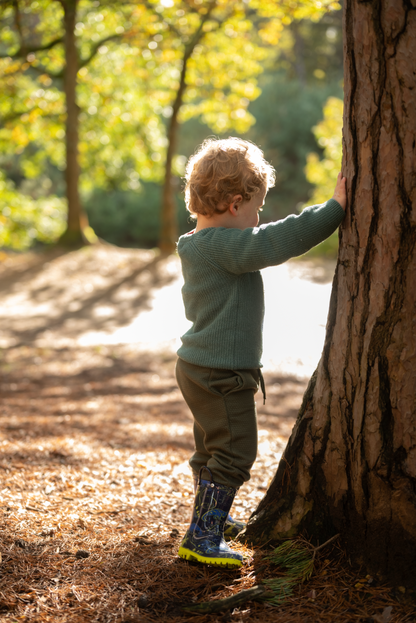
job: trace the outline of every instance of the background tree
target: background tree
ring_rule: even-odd
[[[334,280],[323,355],[307,390],[292,434],[269,490],[250,520],[246,537],[257,542],[290,537],[302,533],[322,541],[339,531],[352,559],[365,564],[368,569],[405,586],[415,586],[416,570],[416,450],[415,416],[416,408],[416,333],[415,329],[416,289],[416,204],[415,177],[416,111],[414,104],[416,73],[416,11],[406,2],[344,0],[345,72],[344,149],[343,171],[348,181],[348,212],[341,230],[339,257]]]
[[[245,15],[239,2],[229,3],[212,0],[209,4],[190,7],[186,3],[180,2],[181,9],[176,11],[181,17],[176,27],[169,21],[177,40],[175,47],[181,50],[179,83],[172,104],[167,130],[167,147],[162,198],[160,249],[165,252],[171,252],[175,249],[178,233],[174,192],[172,181],[172,165],[177,146],[181,110],[186,96],[187,106],[187,117],[203,114],[211,117],[211,127],[220,125],[223,131],[226,127],[246,128],[253,120],[246,110],[249,100],[259,94],[258,89],[253,88],[253,78],[263,70],[258,62],[263,56],[262,51],[244,36],[244,26],[241,22]],[[239,20],[239,37],[230,45],[232,34],[238,35],[233,28]],[[248,52],[248,46],[251,53],[249,59],[242,51]],[[228,79],[230,70],[233,74],[233,80]],[[226,31],[227,35],[221,37],[222,31]],[[240,97],[248,94],[250,98]],[[197,97],[198,103],[193,102]]]
[[[132,67],[127,50],[121,51],[117,59],[111,58],[104,77],[102,64],[96,62],[104,53],[111,57],[109,49],[110,41],[121,38],[125,30],[123,25],[135,6],[127,3],[102,3],[89,0],[40,0],[36,2],[14,0],[3,4],[0,15],[3,26],[1,45],[2,84],[4,88],[0,102],[0,111],[3,128],[0,133],[0,141],[3,154],[12,153],[13,149],[22,155],[20,165],[29,177],[36,177],[48,162],[65,171],[67,206],[67,226],[61,238],[63,242],[80,243],[93,235],[81,204],[79,193],[80,164],[85,176],[97,173],[85,157],[86,143],[94,144],[90,119],[97,111],[97,100],[107,100],[103,112],[108,113],[108,90],[113,81],[109,72],[116,64],[115,77],[123,68]],[[104,129],[96,133],[103,152],[110,141],[108,131],[119,131],[119,125],[111,122],[111,114]],[[143,90],[146,72],[139,61],[131,72],[130,88],[136,84],[139,77]],[[126,105],[134,96],[123,98],[128,87],[113,89],[112,99],[124,99]],[[128,116],[128,121],[134,117],[119,107],[117,117]],[[137,155],[137,149],[131,148],[130,161]],[[132,146],[128,141],[122,141],[125,148]],[[102,162],[106,163],[106,154],[102,153]],[[79,122],[83,127],[80,141]],[[138,105],[137,110],[142,112],[143,106]],[[140,155],[141,162],[146,156]]]
[[[175,248],[178,235],[174,194],[172,182],[172,164],[177,147],[179,123],[196,115],[204,118],[212,128],[245,130],[255,120],[247,112],[248,102],[260,93],[255,86],[255,76],[263,71],[260,62],[264,56],[264,51],[250,39],[249,33],[251,26],[245,19],[245,11],[241,2],[229,3],[218,0],[213,0],[209,3],[190,5],[182,1],[173,6],[179,19],[167,21],[175,38],[174,47],[180,51],[178,84],[171,107],[171,114],[167,124],[167,145],[162,200],[160,248],[166,252],[172,252]]]
[[[338,5],[334,1],[306,3],[302,0],[289,3],[257,1],[249,4],[238,1],[231,3],[226,0],[213,0],[203,3],[170,2],[171,8],[164,11],[165,17],[174,36],[174,47],[180,50],[179,69],[180,76],[176,92],[173,97],[167,132],[167,150],[162,202],[162,220],[160,246],[164,251],[170,252],[174,250],[178,236],[172,182],[172,160],[177,148],[179,124],[193,117],[198,117],[213,130],[221,135],[232,129],[241,134],[247,131],[255,119],[246,111],[250,101],[256,99],[260,93],[257,84],[257,76],[263,72],[265,58],[275,55],[275,47],[284,27],[292,22],[296,23],[306,17],[317,20],[325,11]]]

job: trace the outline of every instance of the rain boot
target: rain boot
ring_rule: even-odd
[[[182,541],[178,554],[182,558],[194,562],[229,568],[241,568],[243,556],[229,548],[223,537],[225,523],[236,493],[234,488],[208,481],[201,481],[201,473],[203,469],[210,471],[206,468],[201,468],[195,499],[191,523]]]
[[[235,520],[229,513],[224,526],[224,539],[229,540],[234,539],[247,525],[241,521]],[[195,494],[197,489],[198,483],[198,476],[194,471],[193,474],[194,492]],[[201,480],[201,483],[208,483],[208,481]]]

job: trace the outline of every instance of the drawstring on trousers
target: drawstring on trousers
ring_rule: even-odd
[[[261,389],[263,396],[263,403],[265,406],[266,398],[266,394],[265,383],[263,375],[261,371],[261,369],[258,369],[259,376],[259,380]]]

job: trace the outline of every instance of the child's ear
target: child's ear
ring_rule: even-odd
[[[233,216],[237,216],[238,210],[242,201],[243,200],[242,195],[235,195],[232,199],[229,205],[229,210]]]

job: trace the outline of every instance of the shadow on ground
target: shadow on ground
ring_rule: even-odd
[[[7,346],[19,346],[36,342],[40,338],[51,344],[63,337],[72,341],[87,331],[111,331],[127,325],[141,312],[150,309],[154,292],[174,281],[176,274],[170,268],[169,258],[165,258],[153,251],[110,248],[97,246],[65,253],[57,250],[38,255],[31,255],[25,260],[3,265],[0,276],[0,290],[3,302],[1,314],[3,327],[0,335],[1,343]]]

